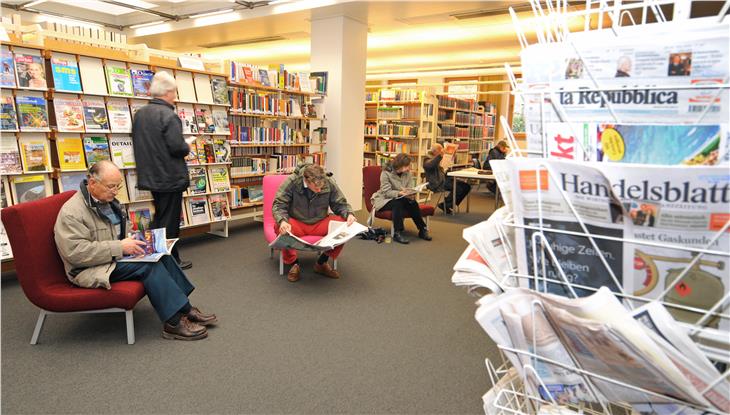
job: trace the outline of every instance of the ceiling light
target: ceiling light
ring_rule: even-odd
[[[89,27],[100,28],[104,27],[104,25],[97,23],[89,22],[75,19],[67,17],[51,15],[43,13],[40,13],[41,18],[43,19],[42,21],[54,22],[63,24]]]
[[[165,22],[162,20],[157,20],[159,21],[155,21],[146,23],[137,24],[129,26],[130,29],[134,29],[151,26],[157,25]]]
[[[22,5],[21,8],[26,8],[34,6],[44,2],[48,0],[35,0],[28,3]]]
[[[231,12],[234,10],[232,9],[222,9],[224,10],[219,10],[210,12],[202,13],[189,16],[189,17],[194,19],[197,18],[211,16],[227,13]]]

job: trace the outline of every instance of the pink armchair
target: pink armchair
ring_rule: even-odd
[[[39,308],[40,312],[30,344],[36,344],[47,314],[94,313],[123,312],[126,317],[128,345],[135,342],[134,331],[133,308],[145,295],[143,284],[138,281],[124,281],[113,283],[111,290],[82,288],[75,286],[68,281],[54,241],[54,226],[61,207],[76,191],[69,191],[36,201],[28,202],[2,209],[2,218],[14,256],[18,280],[24,293],[30,302]]]
[[[281,184],[289,175],[268,175],[263,177],[263,219],[264,233],[266,240],[269,244],[275,240],[277,236],[274,228],[275,222],[272,211],[273,203],[277,192]],[[310,243],[315,243],[321,239],[321,236],[300,236],[300,238]],[[279,270],[281,276],[284,272],[283,255],[280,250],[279,255]],[[270,255],[273,259],[274,248],[270,248]],[[334,268],[337,269],[337,260],[334,260]]]

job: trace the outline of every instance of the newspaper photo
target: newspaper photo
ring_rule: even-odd
[[[173,247],[179,238],[171,239],[166,239],[166,228],[159,228],[157,229],[150,229],[142,231],[137,231],[131,232],[128,236],[137,240],[145,242],[144,251],[146,252],[142,255],[136,256],[125,256],[117,262],[157,262],[165,255],[170,255]]]
[[[365,232],[369,229],[365,226],[356,222],[349,226],[346,222],[336,221],[331,221],[328,226],[328,234],[323,237],[316,243],[310,243],[290,233],[281,234],[268,246],[278,249],[292,249],[304,251],[325,251],[330,250],[337,246],[342,245],[361,233]]]

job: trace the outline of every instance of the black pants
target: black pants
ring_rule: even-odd
[[[154,202],[155,214],[151,225],[153,229],[160,228],[165,228],[167,238],[178,238],[180,231],[180,220],[182,204],[182,192],[152,192]],[[176,244],[173,248],[171,254],[179,263],[180,259]]]
[[[419,230],[426,229],[426,224],[422,218],[418,202],[412,199],[405,197],[394,199],[387,202],[380,210],[385,211],[392,210],[392,219],[395,232],[400,232],[404,230],[404,217],[406,212],[408,213]]]
[[[462,181],[456,180],[456,205],[460,205],[463,199],[467,196],[471,189],[471,186],[467,183]],[[448,208],[452,208],[452,201],[453,178],[448,177],[444,185],[444,189],[448,192],[445,198],[445,204]]]

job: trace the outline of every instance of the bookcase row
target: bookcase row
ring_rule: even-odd
[[[0,56],[3,70],[0,76],[0,87],[7,88],[46,90],[51,87],[49,80],[56,92],[64,92],[94,95],[145,98],[150,99],[150,85],[155,72],[153,67],[147,65],[82,56],[30,48],[10,47],[3,45]],[[226,106],[230,105],[227,81],[224,77],[175,69],[159,68],[158,71],[167,71],[176,78],[178,100],[184,102]]]
[[[92,96],[85,96],[81,99],[69,94],[53,94],[52,105],[54,111],[48,112],[48,102],[41,92],[23,91],[13,96],[3,91],[0,101],[0,131],[9,132],[49,132],[52,126],[56,132],[85,133],[131,133],[134,114],[148,102],[137,100],[127,100],[115,98],[103,98]],[[207,134],[230,135],[227,110],[212,106],[195,104],[177,103],[176,110],[183,124],[183,134],[190,135]]]

